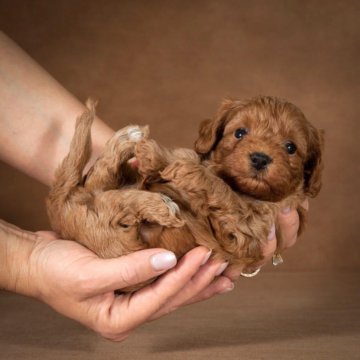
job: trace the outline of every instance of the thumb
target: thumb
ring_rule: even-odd
[[[278,216],[278,222],[280,227],[280,231],[282,236],[282,249],[286,249],[294,245],[297,239],[299,227],[299,214],[295,209],[285,208],[280,213]]]
[[[99,293],[112,291],[141,283],[157,276],[172,268],[176,265],[177,261],[175,254],[173,252],[162,249],[146,249],[129,254],[118,258],[110,259],[97,259],[95,264],[91,264],[91,268],[94,273],[93,284],[93,291]]]

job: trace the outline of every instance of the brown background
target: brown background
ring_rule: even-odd
[[[130,123],[149,124],[154,138],[166,145],[192,147],[200,120],[213,115],[222,98],[229,96],[243,98],[263,93],[286,98],[298,105],[315,125],[326,130],[325,174],[323,191],[311,204],[310,224],[305,235],[285,257],[285,264],[270,273],[263,273],[252,280],[241,280],[232,293],[179,311],[141,329],[123,345],[113,344],[100,339],[77,324],[56,314],[42,304],[4,292],[0,297],[0,359],[220,359],[359,359],[360,310],[359,273],[360,265],[359,212],[359,72],[360,6],[358,1],[239,1],[232,0],[184,1],[65,1],[36,1],[0,0],[0,27],[68,89],[83,101],[90,95],[100,99],[99,115],[115,129]],[[0,164],[0,217],[28,229],[38,230],[48,228],[43,202],[47,189],[4,164]]]

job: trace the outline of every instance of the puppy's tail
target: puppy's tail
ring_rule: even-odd
[[[59,205],[64,203],[68,198],[74,188],[80,184],[83,176],[83,171],[91,155],[91,126],[95,117],[95,110],[96,102],[89,98],[86,103],[87,110],[77,118],[76,122],[74,135],[71,142],[69,152],[55,173],[55,180],[49,195],[49,200],[56,200]]]

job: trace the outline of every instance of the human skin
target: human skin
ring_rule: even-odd
[[[240,273],[230,269],[225,270],[227,264],[208,259],[210,255],[209,250],[204,247],[198,247],[190,251],[177,263],[174,254],[163,249],[148,249],[115,259],[100,259],[93,253],[76,242],[60,239],[51,231],[28,232],[1,220],[0,225],[0,288],[36,298],[46,303],[60,313],[85,325],[107,338],[118,341],[124,340],[134,329],[144,323],[158,318],[182,306],[207,299],[215,295],[233,290],[235,280],[239,279]],[[84,106],[4,34],[0,32],[0,159],[50,187],[55,170],[67,153],[73,134],[75,118],[84,111]],[[285,208],[278,219],[286,247],[290,247],[296,242],[299,223],[297,211]],[[92,129],[93,147],[92,162],[99,155],[105,143],[115,132],[97,117]],[[114,296],[114,290],[136,284],[162,274],[158,280],[133,294]],[[272,256],[276,248],[276,239],[274,230],[263,248],[264,260],[256,266],[263,266]]]

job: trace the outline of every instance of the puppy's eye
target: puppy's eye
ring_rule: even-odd
[[[292,142],[290,141],[286,143],[285,146],[288,153],[288,154],[292,155],[295,154],[295,153],[297,149],[296,145]]]
[[[232,242],[236,242],[237,241],[237,237],[234,233],[230,233],[228,236],[228,239]]]
[[[240,128],[236,130],[234,134],[237,139],[241,139],[246,135],[248,134],[248,130],[245,128]]]
[[[129,228],[129,225],[122,223],[118,223],[119,226],[125,229]]]

